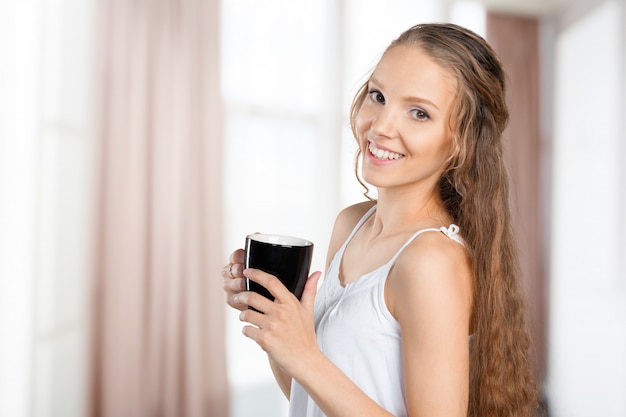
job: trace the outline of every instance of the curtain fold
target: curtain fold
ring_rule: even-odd
[[[94,417],[152,416],[175,417],[209,416],[224,417],[228,415],[228,386],[226,378],[224,307],[222,285],[218,272],[222,263],[221,198],[221,122],[218,54],[219,0],[99,0],[97,10],[96,110],[95,133],[97,154],[96,214],[92,319],[89,416]]]

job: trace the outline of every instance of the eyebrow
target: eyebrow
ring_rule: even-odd
[[[403,97],[403,101],[410,103],[416,103],[414,102],[423,103],[432,106],[438,110],[440,110],[438,106],[435,103],[428,99],[422,97],[408,96],[407,97]],[[373,82],[379,86],[384,90],[384,86],[377,80],[373,77],[372,76],[368,82],[368,87],[370,82]]]

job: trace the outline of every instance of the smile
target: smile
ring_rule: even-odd
[[[373,156],[377,159],[382,160],[395,160],[404,157],[404,155],[399,153],[391,152],[390,151],[377,148],[375,144],[371,140],[368,144],[368,149]]]

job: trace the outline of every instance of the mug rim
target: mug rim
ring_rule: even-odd
[[[314,244],[312,242],[306,239],[302,238],[285,235],[278,234],[258,233],[246,235],[246,238],[257,242],[281,246],[298,247],[304,247],[311,246]]]

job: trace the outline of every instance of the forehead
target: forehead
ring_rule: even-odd
[[[381,83],[385,89],[384,93],[398,95],[399,97],[408,96],[423,97],[433,102],[441,109],[451,104],[456,94],[457,81],[451,72],[439,64],[432,58],[424,52],[422,48],[416,45],[397,45],[388,49],[381,58],[372,75],[373,79]]]

